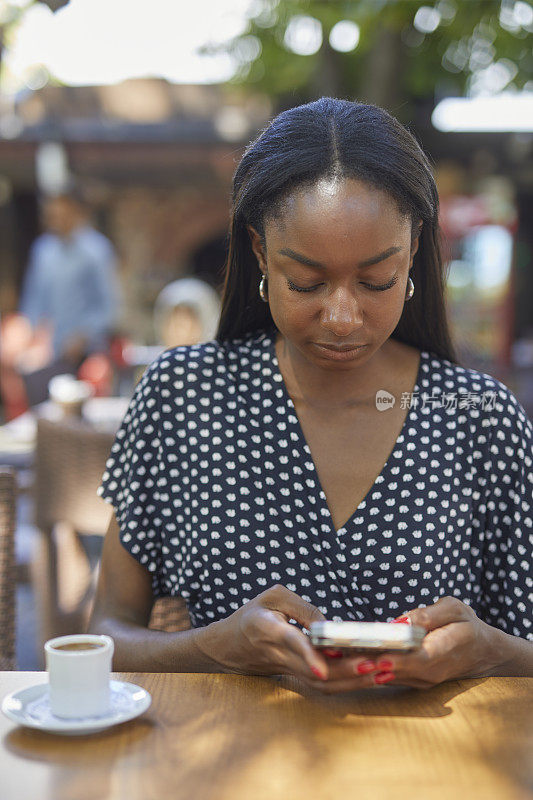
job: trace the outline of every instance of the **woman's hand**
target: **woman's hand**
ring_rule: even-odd
[[[288,620],[293,619],[307,629],[313,620],[323,620],[325,616],[316,608],[282,585],[275,585],[248,602],[228,617],[199,629],[196,643],[199,649],[215,663],[220,671],[244,674],[292,674],[299,677],[320,675],[326,672],[325,661],[312,647],[307,636]]]
[[[424,608],[418,608],[406,613],[412,624],[420,625],[428,631],[419,650],[410,654],[388,653],[377,659],[377,667],[384,673],[393,674],[386,683],[421,688],[428,688],[447,680],[490,675],[499,664],[497,648],[498,631],[478,618],[472,609],[456,598],[448,596],[440,599],[434,604]],[[379,666],[385,662],[387,667]]]
[[[307,629],[312,621],[324,620],[323,614],[315,607],[282,585],[276,585],[252,599],[227,618],[198,629],[195,643],[201,653],[213,663],[214,671],[256,675],[287,674],[293,675],[309,685],[325,691],[346,691],[345,683],[349,683],[348,689],[370,687],[373,683],[368,666],[368,658],[362,656],[339,659],[327,659],[312,646],[307,636],[288,620],[293,619]]]
[[[498,666],[497,641],[498,631],[479,619],[471,608],[454,597],[444,597],[433,605],[406,612],[412,623],[425,627],[428,632],[419,650],[411,654],[384,653],[374,658],[363,656],[328,658],[313,648],[307,636],[288,621],[292,618],[307,629],[312,621],[325,619],[320,611],[283,586],[278,585],[266,590],[225,619],[198,630],[197,648],[214,663],[217,671],[245,674],[292,674],[311,687],[329,694],[351,691],[387,683],[418,688],[429,688],[446,680],[489,675]]]

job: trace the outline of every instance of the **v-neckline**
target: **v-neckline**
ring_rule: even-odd
[[[266,334],[270,337],[269,348],[272,364],[272,376],[275,383],[279,384],[286,405],[292,413],[292,424],[299,441],[308,460],[311,465],[316,483],[319,488],[319,494],[331,528],[337,538],[345,533],[356,515],[366,508],[367,500],[375,490],[376,485],[383,483],[385,479],[384,475],[400,444],[404,444],[405,432],[411,423],[412,417],[416,412],[416,405],[411,405],[405,418],[401,429],[389,454],[382,468],[363,498],[358,504],[344,524],[339,529],[335,528],[325,492],[322,486],[316,465],[302,427],[294,404],[289,394],[280,368],[276,350],[276,339],[277,331],[275,330]],[[420,395],[420,387],[424,362],[429,353],[425,351],[420,351],[420,356],[415,383],[410,393]],[[288,420],[291,421],[291,413]]]

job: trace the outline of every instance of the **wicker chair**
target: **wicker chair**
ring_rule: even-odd
[[[91,610],[98,569],[92,568],[79,536],[104,537],[110,520],[111,508],[96,494],[114,438],[113,434],[96,431],[80,420],[55,421],[39,419],[37,430],[35,497],[35,520],[40,533],[40,540],[33,566],[33,577],[41,616],[40,632],[41,644],[52,636],[85,630]],[[161,630],[175,631],[190,627],[189,616],[183,601],[166,598],[154,604],[151,626]]]
[[[15,479],[13,470],[6,467],[0,467],[0,670],[8,670],[15,669],[15,584],[16,576],[14,554],[15,509]]]
[[[157,600],[154,604],[149,625],[150,629],[161,630],[167,632],[177,632],[187,630],[191,628],[191,623],[189,613],[184,599],[180,597],[165,597]]]

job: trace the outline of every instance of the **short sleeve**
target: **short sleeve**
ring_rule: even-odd
[[[486,517],[483,558],[482,593],[482,615],[486,622],[510,634],[533,640],[533,572],[532,568],[533,542],[533,444],[532,425],[520,403],[507,388],[500,383],[494,413],[491,419],[491,434],[490,457],[487,464],[489,471],[487,478]]]
[[[102,497],[113,505],[120,530],[120,540],[127,551],[142,565],[152,573],[154,596],[160,596],[168,593],[161,578],[162,528],[164,515],[161,503],[161,482],[164,478],[161,463],[160,414],[159,405],[159,386],[160,376],[159,361],[155,361],[147,370],[137,386],[121,426],[116,435],[98,493]]]
[[[46,316],[48,292],[47,281],[42,269],[43,259],[43,253],[46,249],[48,238],[46,234],[37,239],[32,246],[28,266],[25,277],[20,305],[20,313],[27,317],[34,328]]]

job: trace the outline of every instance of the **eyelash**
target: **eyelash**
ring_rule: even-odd
[[[397,278],[393,277],[388,283],[380,285],[364,284],[368,288],[373,291],[385,291],[391,288],[397,283]],[[321,284],[311,287],[300,287],[294,284],[291,280],[287,279],[288,281],[288,285],[290,290],[300,292],[311,292],[318,288]]]

